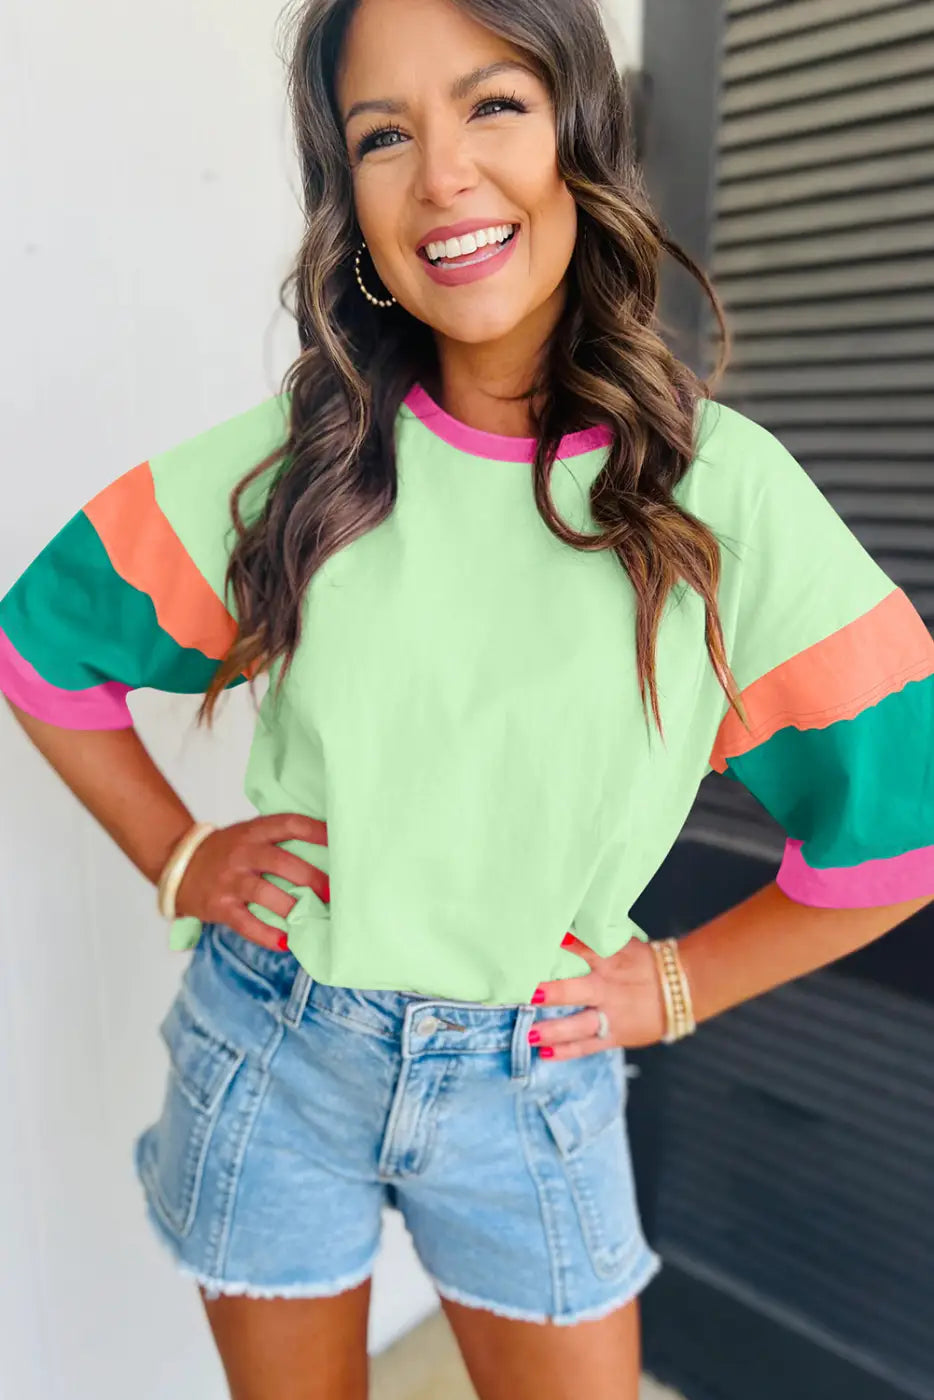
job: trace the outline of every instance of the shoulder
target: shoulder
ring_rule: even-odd
[[[801,466],[774,434],[760,424],[725,404],[705,399],[698,404],[694,456],[677,493],[683,506],[711,523],[728,520],[737,523],[753,519],[764,506],[788,493],[817,491]]]
[[[151,487],[158,517],[166,521],[202,574],[220,591],[235,536],[231,512],[231,495],[236,486],[265,460],[280,452],[288,439],[290,404],[287,396],[275,396],[150,458]],[[259,515],[277,472],[279,457],[251,483],[240,501],[241,516],[248,521]]]
[[[149,463],[157,497],[163,506],[170,505],[189,513],[208,508],[219,499],[226,505],[230,491],[250,472],[268,457],[281,450],[288,438],[290,403],[287,395],[276,395],[153,456]]]
[[[836,518],[830,504],[797,459],[770,430],[727,405],[705,399],[698,405],[694,458],[674,493],[681,505],[715,530],[739,539],[767,535],[774,529],[784,532],[791,517],[804,534],[810,528],[820,535]]]
[[[746,576],[757,587],[790,596],[810,587],[812,597],[827,590],[829,577],[847,599],[870,594],[875,599],[894,586],[805,469],[772,432],[732,408],[708,401],[700,405],[695,457],[675,493],[680,503],[713,531],[721,546],[724,583],[728,588]]]
[[[269,458],[269,468],[252,481],[240,503],[242,517],[248,520],[259,514],[276,474],[282,448],[288,440],[290,405],[286,396],[276,396],[153,455],[106,486],[82,509],[112,561],[120,560],[118,571],[123,577],[148,575],[149,561],[157,562],[160,579],[165,571],[165,561],[172,559],[176,577],[184,577],[191,564],[221,598],[231,548],[236,538],[231,511],[231,495],[236,485]]]

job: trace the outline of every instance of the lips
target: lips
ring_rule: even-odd
[[[513,226],[513,234],[505,241],[495,241],[492,245],[480,246],[473,253],[465,252],[460,256],[451,259],[438,255],[434,261],[422,254],[419,259],[427,276],[438,285],[452,288],[465,286],[496,275],[509,264],[522,237],[523,231],[521,226]],[[446,245],[430,242],[429,247],[436,252]]]
[[[516,225],[500,225],[463,235],[459,238],[447,241],[429,242],[421,256],[436,266],[451,265],[459,265],[463,259],[472,258],[479,254],[483,257],[483,250],[489,249],[494,252],[505,244],[512,240],[518,231]]]
[[[450,239],[505,224],[516,226],[519,221],[513,219],[494,216],[463,220],[449,226],[439,226],[428,231],[419,241],[416,250],[419,255],[423,256],[429,243],[446,242]]]

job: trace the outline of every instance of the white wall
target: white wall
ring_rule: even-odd
[[[270,394],[295,347],[275,295],[300,229],[274,29],[281,0],[162,0],[156,7],[117,0],[6,0],[0,8],[0,179],[8,210],[0,228],[4,322],[0,353],[3,512],[0,522],[0,594],[68,515],[119,472]],[[4,707],[0,722],[0,1400],[222,1399],[225,1390],[197,1298],[150,1237],[129,1156],[132,1138],[158,1111],[165,1066],[156,1030],[184,964],[168,951],[150,890],[23,740]],[[155,755],[198,814],[232,821],[247,813],[239,784],[251,732],[247,697],[237,692],[211,741],[191,732],[192,702],[146,693],[134,698],[134,713]],[[369,1347],[377,1351],[437,1303],[397,1216],[389,1215],[375,1282]],[[631,63],[640,51],[640,0],[615,0],[614,32]]]
[[[646,0],[601,0],[606,16],[607,28],[620,65],[629,68],[638,68],[642,65],[644,7]]]

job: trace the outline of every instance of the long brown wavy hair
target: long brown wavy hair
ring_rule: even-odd
[[[526,394],[537,445],[533,471],[536,504],[550,531],[576,550],[614,550],[636,590],[636,667],[644,710],[662,730],[655,666],[656,642],[666,597],[682,581],[705,601],[706,645],[712,666],[732,706],[743,712],[728,664],[717,606],[720,565],[719,544],[709,528],[678,506],[672,493],[695,456],[696,407],[712,390],[666,347],[657,325],[660,261],[666,253],[698,280],[712,305],[721,335],[721,371],[729,339],[720,302],[705,273],[668,237],[651,208],[636,167],[626,83],[617,69],[596,0],[456,0],[466,13],[525,53],[549,86],[556,116],[558,168],[578,207],[578,237],[570,265],[565,309]],[[300,638],[302,598],[313,575],[331,555],[386,519],[397,495],[393,424],[409,387],[436,371],[437,357],[431,330],[397,304],[380,311],[359,294],[353,260],[363,238],[355,217],[350,169],[334,88],[343,40],[358,0],[304,0],[293,22],[289,88],[302,173],[306,231],[294,266],[280,293],[297,320],[301,351],[282,382],[290,401],[289,435],[282,448],[241,481],[230,500],[237,537],[226,580],[239,620],[239,633],[210,686],[199,716],[210,720],[222,689],[243,675],[255,678],[281,660],[279,683],[284,679]],[[549,476],[561,438],[571,430],[608,425],[615,439],[590,495],[596,533],[578,534],[559,517],[550,495]],[[260,513],[245,520],[242,494],[261,473],[276,467]],[[370,264],[367,286],[380,293]]]

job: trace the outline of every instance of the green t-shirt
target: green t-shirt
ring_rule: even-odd
[[[829,908],[877,905],[934,895],[934,641],[904,594],[872,560],[801,467],[769,432],[724,405],[700,405],[696,457],[675,491],[680,504],[711,527],[722,544],[721,616],[729,658],[749,714],[748,731],[729,708],[707,657],[702,601],[683,584],[668,598],[658,640],[657,670],[665,740],[644,719],[636,676],[634,588],[613,552],[582,552],[560,542],[541,520],[532,494],[532,441],[483,433],[454,421],[417,385],[400,408],[396,425],[398,497],[387,520],[334,555],[314,577],[305,597],[301,644],[280,696],[267,692],[259,712],[244,788],[259,813],[297,812],[326,822],[326,845],[287,844],[330,875],[330,900],[284,884],[298,900],[287,920],[251,905],[271,926],[287,929],[293,954],[319,982],[494,1003],[526,1003],[539,982],[587,972],[586,963],[559,943],[568,929],[604,957],[642,936],[629,912],[675,842],[707,772],[728,772],[750,789],[788,834],[778,882],[789,898]],[[119,476],[64,526],[0,601],[0,686],[18,707],[65,728],[108,728],[133,724],[125,699],[134,687],[202,694],[236,631],[223,579],[232,538],[228,495],[237,481],[286,439],[288,401],[277,397]],[[594,428],[565,438],[551,480],[556,509],[577,530],[594,531],[588,492],[606,459],[609,431]],[[171,931],[174,948],[192,947],[202,930],[195,920],[178,920]]]

